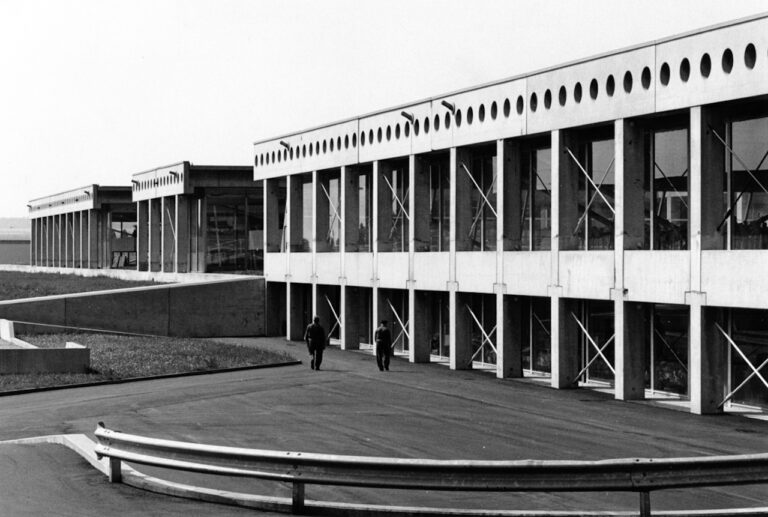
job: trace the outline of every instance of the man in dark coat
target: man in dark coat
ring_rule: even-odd
[[[315,315],[313,322],[308,325],[305,331],[304,338],[306,342],[310,356],[312,357],[310,365],[311,369],[320,370],[320,366],[322,362],[324,348],[325,348],[327,339],[324,328],[320,324],[320,318]]]
[[[378,367],[380,371],[389,370],[389,366],[391,353],[392,339],[390,331],[387,326],[387,320],[381,320],[379,327],[376,329],[374,337],[376,350],[376,359]]]

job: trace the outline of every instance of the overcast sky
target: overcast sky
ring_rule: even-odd
[[[90,184],[129,185],[132,173],[184,160],[199,164],[251,164],[254,141],[620,48],[768,10],[766,0],[560,1],[440,1],[406,0],[369,1],[123,0],[0,0],[0,217],[24,216],[30,199]]]

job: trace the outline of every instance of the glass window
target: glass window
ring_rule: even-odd
[[[726,181],[726,185],[730,185],[730,196],[727,196],[729,209],[727,216],[729,220],[732,249],[768,249],[768,162],[768,117],[739,121],[735,121],[730,124],[731,145],[734,152],[728,154],[728,163],[726,173],[726,179],[730,170],[730,181]]]
[[[688,133],[686,129],[652,132],[650,136],[651,170],[647,183],[645,204],[646,224],[646,248],[657,250],[676,250],[687,249],[689,203],[688,196],[689,159],[688,154]]]
[[[245,193],[235,195],[224,193],[207,192],[206,226],[207,230],[206,241],[206,272],[233,271],[263,272],[263,223],[262,194],[255,189],[250,189]]]
[[[762,407],[768,407],[768,389],[760,378],[753,374],[753,368],[760,368],[768,359],[768,311],[759,310],[733,309],[731,313],[731,336],[740,350],[741,354],[728,344],[729,348],[729,392],[739,387],[731,400],[736,403]],[[765,367],[760,371],[762,376],[766,376]]]

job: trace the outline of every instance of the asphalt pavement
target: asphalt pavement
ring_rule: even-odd
[[[630,457],[675,457],[768,452],[768,423],[733,415],[698,416],[638,402],[618,402],[607,394],[591,390],[556,390],[525,380],[499,380],[485,371],[452,371],[440,364],[414,364],[395,358],[388,373],[379,371],[371,354],[328,349],[322,371],[309,370],[305,345],[272,338],[236,339],[226,341],[288,350],[305,363],[301,365],[0,397],[0,441],[54,434],[85,433],[91,436],[99,420],[112,428],[135,434],[220,445],[338,454],[437,459],[540,459],[589,460]],[[35,515],[87,516],[116,515],[254,515],[255,511],[152,494],[126,486],[109,484],[104,477],[72,451],[57,445],[5,445],[0,446],[0,517]],[[636,494],[507,494],[353,489],[307,486],[308,499],[384,504],[498,508],[526,510],[637,510]],[[761,486],[666,491],[652,494],[654,509],[688,509],[768,506],[768,487]],[[138,467],[140,471],[176,481],[235,491],[288,496],[289,488],[275,483],[215,478]]]

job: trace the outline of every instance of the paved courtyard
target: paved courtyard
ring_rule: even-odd
[[[438,363],[417,365],[395,358],[389,372],[379,372],[370,354],[329,349],[321,372],[309,370],[304,344],[268,338],[230,341],[285,349],[304,361],[304,365],[0,397],[0,440],[64,433],[92,433],[98,421],[124,432],[223,445],[360,455],[449,459],[597,459],[631,457],[668,457],[768,452],[768,423],[733,415],[696,416],[643,403],[616,402],[611,396],[591,390],[558,391],[524,380],[498,380],[484,371],[452,371]],[[116,511],[121,515],[252,515],[257,512],[149,494],[126,486],[113,486],[76,454],[62,447],[1,445],[0,450],[0,501],[3,515],[101,515]],[[370,490],[308,486],[307,498],[380,504],[415,504],[538,510],[637,510],[636,494],[478,494]],[[677,509],[768,506],[768,486],[750,486],[652,493],[653,509]],[[287,486],[248,480],[203,479],[195,474],[163,473],[163,477],[231,490],[288,496]],[[158,474],[156,470],[139,466],[140,471]]]

